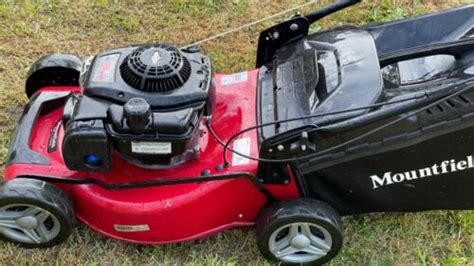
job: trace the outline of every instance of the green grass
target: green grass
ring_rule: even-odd
[[[117,1],[99,0],[87,3],[73,1],[66,3],[61,1],[35,2],[28,3],[3,0],[0,4],[0,160],[4,161],[11,134],[26,102],[23,91],[24,81],[29,65],[42,55],[55,52],[63,52],[81,55],[90,55],[114,47],[137,43],[156,42],[166,42],[183,45],[272,14],[295,5],[297,1],[253,1],[247,0],[187,1],[181,0],[159,1]],[[341,254],[333,261],[332,265],[474,265],[474,212],[436,211],[416,214],[373,214],[344,218],[346,242]],[[238,264],[262,264],[266,263],[257,250],[253,228],[232,230],[210,238],[189,243],[156,247],[138,246],[108,239],[80,225],[65,244],[48,250],[23,250],[9,244],[0,243],[0,264],[88,264],[92,265],[143,264],[229,265]],[[473,0],[428,1],[408,0],[395,1],[379,0],[364,4],[340,13],[318,23],[312,27],[312,32],[348,23],[359,24],[374,21],[384,21],[428,13],[437,10],[474,2]],[[202,46],[203,50],[211,56],[217,71],[230,72],[239,71],[253,67],[259,31],[275,22],[273,20]]]

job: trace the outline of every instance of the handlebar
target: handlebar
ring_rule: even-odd
[[[357,4],[361,2],[361,0],[339,0],[339,1],[335,3],[312,12],[304,16],[308,19],[308,20],[310,24],[311,24],[331,14],[346,8],[353,5]]]

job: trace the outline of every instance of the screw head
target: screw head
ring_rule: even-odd
[[[280,145],[277,146],[277,150],[279,151],[283,151],[284,150],[284,146],[280,144]]]
[[[272,33],[272,36],[274,40],[278,39],[280,35],[279,32],[276,31]]]
[[[299,28],[298,24],[294,23],[290,25],[290,30],[295,31],[297,31]]]
[[[209,176],[211,173],[212,172],[208,169],[206,169],[201,172],[201,176]]]

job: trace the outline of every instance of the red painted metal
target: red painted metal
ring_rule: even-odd
[[[234,227],[253,225],[258,212],[266,203],[266,197],[247,179],[239,178],[188,184],[118,190],[108,190],[95,185],[60,185],[73,199],[76,208],[77,218],[94,229],[112,238],[145,244],[163,244],[196,239]],[[223,163],[223,147],[211,136],[203,122],[200,129],[204,132],[200,142],[200,160],[189,161],[178,167],[158,170],[142,169],[126,162],[117,155],[113,154],[113,170],[106,173],[71,171],[65,166],[61,153],[61,142],[64,132],[62,126],[58,135],[58,149],[48,154],[47,147],[52,129],[61,118],[62,107],[48,113],[42,114],[37,118],[30,140],[30,148],[48,158],[51,165],[37,165],[15,164],[9,165],[5,170],[4,179],[9,180],[19,176],[35,175],[68,178],[94,178],[106,183],[115,184],[195,176],[200,176],[203,170],[209,170],[211,174],[226,174],[238,172],[246,172],[257,175],[258,162],[252,161],[242,165],[231,165],[218,172],[215,167]],[[228,81],[229,76],[216,74],[216,104],[213,115],[212,125],[218,135],[225,140],[238,131],[256,124],[256,99],[258,70],[247,71],[247,78],[233,82],[222,82],[223,78]],[[267,188],[275,198],[283,200],[299,197],[293,177],[289,185],[268,185]],[[244,134],[237,139],[250,138],[250,156],[257,157],[259,152],[257,132],[253,131]],[[39,93],[46,91],[72,91],[79,94],[79,87],[48,87],[42,89]],[[232,163],[233,155],[229,153],[228,157]]]

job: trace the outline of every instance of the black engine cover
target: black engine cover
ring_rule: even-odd
[[[169,45],[157,44],[137,47],[128,47],[111,50],[96,56],[86,74],[83,85],[84,95],[101,98],[124,104],[130,99],[138,97],[146,99],[152,109],[163,109],[180,107],[186,105],[212,101],[215,93],[211,83],[212,79],[211,63],[208,57],[200,53],[180,50]]]

